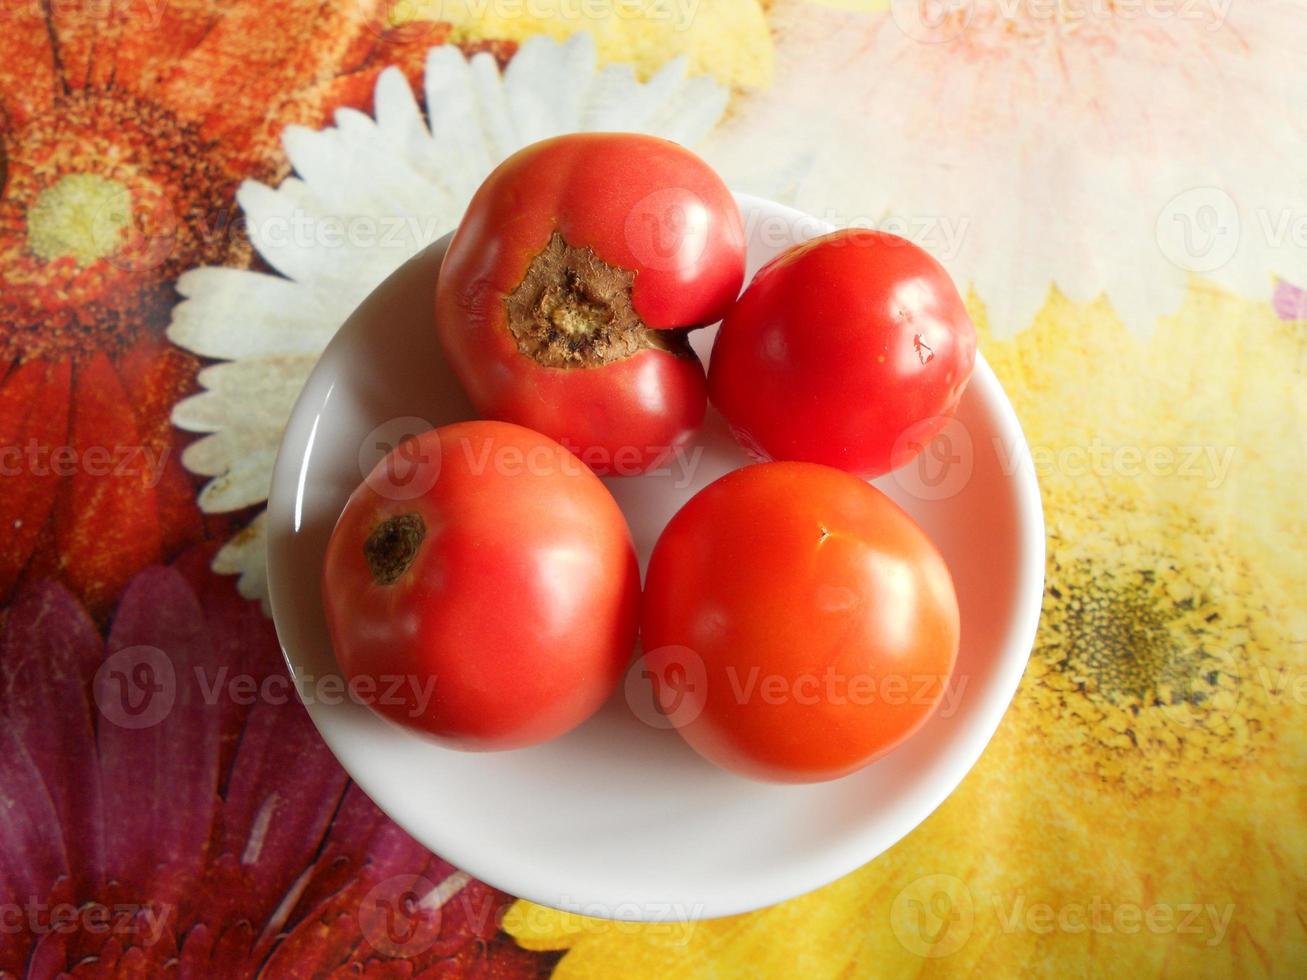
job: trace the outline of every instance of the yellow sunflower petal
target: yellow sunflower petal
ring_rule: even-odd
[[[692,73],[712,75],[725,84],[743,87],[764,87],[772,78],[773,45],[763,11],[757,0],[527,0],[496,4],[480,0],[399,0],[391,16],[396,24],[428,18],[454,24],[456,40],[503,39],[521,41],[539,33],[562,41],[580,30],[593,34],[601,64],[618,63],[631,64],[639,75],[646,78],[673,57],[687,55]]]

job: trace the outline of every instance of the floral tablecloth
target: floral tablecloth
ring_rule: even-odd
[[[1307,628],[1303,488],[1307,354],[1307,8],[1277,0],[597,0],[0,0],[0,918],[3,975],[374,976],[802,977],[931,975],[1300,976],[1307,970]],[[695,146],[736,188],[780,200],[840,225],[875,225],[913,238],[942,260],[965,290],[986,354],[1019,411],[1044,494],[1049,552],[1042,624],[1026,677],[995,739],[958,791],[914,833],[863,869],[809,895],[750,915],[695,923],[615,924],[516,902],[424,850],[386,818],[340,771],[290,690],[266,609],[262,510],[280,429],[315,358],[351,308],[404,259],[451,228],[481,177],[520,144],[573,129],[643,129]],[[251,683],[216,695],[188,679],[224,670]]]

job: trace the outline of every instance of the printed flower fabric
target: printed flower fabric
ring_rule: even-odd
[[[998,734],[958,790],[920,827],[883,856],[835,884],[769,910],[672,931],[665,925],[606,924],[519,902],[506,919],[511,934],[531,949],[569,951],[557,970],[561,976],[737,976],[896,976],[900,975],[1197,976],[1290,975],[1307,957],[1301,909],[1303,788],[1298,772],[1306,747],[1293,685],[1302,675],[1302,514],[1296,485],[1302,472],[1302,325],[1284,323],[1268,305],[1209,288],[1194,288],[1177,315],[1160,321],[1151,340],[1130,335],[1104,303],[1081,307],[1059,298],[1014,340],[996,340],[977,306],[983,348],[1024,420],[1047,514],[1049,552],[1042,622],[1029,668]]]
[[[17,0],[5,6],[4,56],[0,63],[4,187],[0,205],[0,293],[0,437],[11,459],[0,509],[0,595],[9,595],[18,582],[58,576],[102,619],[135,569],[168,556],[205,533],[179,454],[184,441],[168,421],[175,401],[194,388],[198,360],[163,337],[181,271],[206,262],[244,268],[253,257],[232,197],[241,178],[282,174],[286,166],[277,138],[288,122],[322,122],[329,111],[370,97],[372,80],[387,63],[411,67],[424,50],[372,29],[354,13],[314,4],[219,4],[206,2],[47,4]]]
[[[7,0],[0,40],[0,734],[0,974],[509,976],[1300,975],[1307,964],[1303,604],[1307,210],[1301,167],[1307,151],[1307,14],[1298,2],[1176,4],[753,0],[509,4],[173,0],[86,4]],[[423,850],[348,782],[286,687],[265,601],[263,501],[279,434],[304,377],[349,308],[410,255],[452,227],[480,178],[515,147],[556,132],[602,128],[652,131],[694,146],[738,189],[772,197],[839,224],[871,224],[912,237],[943,261],[967,293],[984,352],[1013,400],[1030,442],[1048,521],[1048,574],[1040,633],[1022,686],[994,741],[955,795],[891,851],[826,889],[747,916],[683,925],[615,925],[516,902]],[[396,235],[337,248],[272,233],[298,216],[396,219]],[[161,700],[122,700],[127,677],[146,678]],[[262,692],[247,701],[213,679],[238,675]]]
[[[382,815],[337,766],[293,695],[268,621],[207,569],[211,547],[188,550],[170,567],[147,567],[129,579],[106,639],[66,587],[49,581],[24,589],[9,607],[0,637],[0,680],[5,690],[0,778],[7,818],[1,829],[5,930],[0,967],[6,974],[106,976],[114,975],[271,976],[322,975],[393,958],[403,969],[373,964],[384,975],[538,976],[550,962],[518,949],[497,927],[507,898],[430,854]],[[409,935],[387,931],[387,902],[406,892],[439,897],[412,915],[417,925]],[[144,700],[126,675],[148,671],[155,694]],[[242,696],[227,678],[246,678],[261,699]]]

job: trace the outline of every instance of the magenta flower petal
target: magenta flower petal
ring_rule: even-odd
[[[0,728],[0,903],[27,909],[32,902],[46,899],[59,880],[67,877],[68,867],[56,808],[47,791],[45,783],[16,734],[6,725]],[[27,949],[19,942],[26,937],[15,935],[0,946],[0,969],[21,972]]]
[[[61,584],[45,583],[31,588],[9,608],[6,628],[0,639],[0,689],[5,691],[3,706],[6,726],[22,743],[44,782],[58,816],[57,827],[61,827],[70,871],[79,877],[73,888],[77,893],[96,888],[103,880],[104,827],[101,791],[89,685],[102,657],[102,642],[92,622],[75,598]]]
[[[236,755],[222,810],[220,839],[222,851],[238,859],[243,887],[239,907],[257,921],[272,916],[286,895],[287,884],[312,864],[349,780],[318,735],[302,706],[295,700],[282,704],[261,703],[251,711]]]
[[[67,948],[69,937],[66,933],[48,932],[40,936],[31,953],[25,975],[28,980],[44,980],[58,976],[64,971],[64,965],[68,961]]]
[[[256,685],[262,685],[269,676],[287,677],[285,665],[272,623],[266,616],[255,614],[249,601],[244,599],[231,587],[228,579],[211,572],[212,549],[196,548],[183,554],[173,566],[192,588],[202,607],[213,658],[209,681],[246,676]],[[225,791],[235,752],[253,705],[246,700],[223,696],[219,702],[220,728],[220,789]]]
[[[1275,289],[1272,300],[1273,307],[1280,318],[1287,321],[1303,320],[1307,319],[1307,292],[1286,280],[1279,280]]]
[[[171,569],[151,568],[135,577],[124,592],[111,630],[106,661],[117,673],[101,671],[100,677],[111,676],[116,684],[96,689],[102,716],[98,741],[110,844],[108,866],[111,877],[162,902],[176,901],[184,882],[197,877],[203,868],[213,816],[218,756],[218,712],[206,704],[202,673],[213,662],[200,605],[182,577]]]
[[[323,856],[353,863],[356,871],[363,871],[372,877],[385,877],[400,868],[420,867],[430,853],[400,827],[391,821],[357,785],[351,783],[336,820],[330,848]],[[360,867],[366,859],[366,868]]]
[[[133,577],[117,607],[106,650],[80,603],[60,586],[30,585],[0,622],[0,714],[0,900],[115,913],[108,933],[79,927],[66,934],[44,928],[0,934],[0,972],[39,977],[284,977],[543,976],[558,957],[521,950],[499,927],[509,897],[437,859],[384,815],[346,776],[319,738],[290,684],[274,634],[258,610],[210,572],[204,548],[194,549],[173,568],[150,568]],[[403,913],[396,944],[384,915]],[[415,908],[405,890],[427,900]]]
[[[201,923],[188,930],[184,936],[177,964],[177,980],[198,980],[218,974],[211,968],[215,935],[221,932],[221,927],[212,928]],[[246,929],[249,929],[248,923],[243,923]]]
[[[248,920],[241,919],[229,924],[212,928],[202,924],[194,926],[186,933],[178,963],[178,980],[208,980],[213,977],[238,976],[246,972],[253,972],[255,962],[250,956],[254,941],[254,928]]]
[[[310,909],[320,906],[356,878],[373,883],[403,872],[419,872],[431,857],[428,851],[385,815],[357,785],[350,784],[334,821],[331,836],[323,850],[317,873],[302,897],[300,909]]]

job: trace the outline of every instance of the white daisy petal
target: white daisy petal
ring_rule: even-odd
[[[199,371],[198,380],[212,393],[236,399],[263,399],[271,394],[296,390],[307,376],[299,373],[306,363],[302,358],[250,358],[217,364]]]
[[[581,128],[588,131],[618,131],[630,128],[639,129],[647,113],[650,102],[647,86],[642,86],[629,66],[615,65],[606,68],[594,76],[586,93],[586,100],[579,117]]]
[[[1134,332],[1143,338],[1151,335],[1159,318],[1178,309],[1183,301],[1186,285],[1185,279],[1171,276],[1161,277],[1151,275],[1147,267],[1124,270],[1125,275],[1107,285],[1105,289],[1118,316]]]
[[[246,598],[259,600],[266,615],[271,613],[267,593],[266,564],[266,511],[261,513],[245,528],[224,545],[215,556],[212,567],[216,573],[239,576],[237,586],[239,593]]]
[[[727,91],[709,79],[688,79],[682,58],[642,84],[622,65],[596,71],[595,44],[587,34],[577,34],[563,44],[539,36],[523,44],[504,76],[487,53],[468,59],[454,47],[434,47],[427,56],[423,89],[426,119],[401,71],[391,67],[377,76],[374,117],[347,107],[335,112],[335,125],[318,131],[289,126],[282,139],[296,174],[274,188],[247,180],[237,193],[255,249],[281,276],[208,267],[188,272],[178,284],[185,301],[175,307],[168,335],[174,342],[203,356],[227,359],[200,372],[198,380],[205,390],[174,405],[172,420],[180,429],[207,434],[187,447],[181,459],[186,468],[210,479],[199,494],[204,511],[237,510],[265,500],[273,458],[290,410],[317,356],[342,322],[376,285],[422,247],[456,226],[468,200],[495,163],[525,144],[548,135],[596,128],[649,131],[687,144],[708,132],[725,110]],[[261,514],[214,557],[215,571],[240,575],[240,594],[266,602],[266,514]]]
[[[578,33],[571,36],[561,48],[557,64],[558,78],[541,80],[546,84],[556,88],[561,80],[562,88],[554,102],[557,127],[555,132],[563,132],[583,116],[589,87],[595,75],[598,61],[595,43],[589,33]]]
[[[478,121],[485,140],[488,152],[492,159],[502,160],[524,145],[516,133],[501,75],[493,58],[489,54],[482,52],[473,57],[470,63],[472,71],[471,79],[479,109]],[[529,121],[523,120],[522,128],[530,127]]]
[[[350,159],[340,151],[342,133],[338,130],[315,131],[302,126],[291,125],[283,132],[281,141],[293,168],[308,187],[339,187],[350,175]]]
[[[660,133],[683,144],[699,142],[708,133],[725,111],[728,93],[706,78],[682,78],[677,86],[655,105],[641,127],[647,131]],[[683,63],[670,65],[664,72],[676,69],[683,75],[685,68],[684,59],[677,59]]]
[[[276,430],[242,429],[226,427],[201,438],[187,446],[182,454],[183,465],[192,472],[204,476],[216,476],[225,472],[230,466],[233,459],[237,459],[267,446],[270,438],[276,439],[279,434]]]
[[[1183,4],[1161,14],[1135,16],[1118,4],[1036,5],[973,0],[945,9],[938,25],[903,21],[903,14],[921,14],[911,2],[874,14],[795,0],[775,0],[767,15],[780,40],[775,85],[743,94],[730,123],[715,131],[703,151],[733,186],[768,193],[767,177],[800,172],[792,203],[843,225],[885,213],[970,223],[960,250],[944,264],[975,287],[999,335],[1028,327],[1048,284],[1079,300],[1105,297],[1132,332],[1149,333],[1159,316],[1175,312],[1193,275],[1253,298],[1270,299],[1272,270],[1307,269],[1307,243],[1267,234],[1260,220],[1302,214],[1300,170],[1307,121],[1300,110],[1307,87],[1307,26],[1299,3],[1271,0],[1256,4]]]
[[[248,454],[238,459],[222,474],[209,481],[201,490],[198,500],[201,510],[207,513],[220,513],[243,509],[267,499],[276,452],[274,448],[260,450]]]
[[[571,122],[581,117],[587,87],[595,72],[596,56],[593,42],[587,34],[578,34],[561,47],[540,36],[529,39],[509,65],[503,76],[503,84],[512,118],[520,124],[515,138],[523,145],[564,132]]]
[[[399,68],[391,67],[380,73],[376,85],[374,102],[377,124],[382,133],[397,145],[404,145],[417,131],[425,132],[425,124],[413,92]]]
[[[307,354],[316,356],[339,326],[311,289],[294,281],[238,269],[206,267],[188,271],[179,278],[178,290],[186,298],[174,308],[168,334],[170,341],[206,357],[233,359],[274,354]],[[261,309],[261,317],[249,320],[243,316],[252,305]]]
[[[293,280],[305,280],[312,276],[315,266],[311,252],[297,245],[295,229],[302,223],[307,205],[311,204],[310,193],[302,180],[288,177],[276,190],[254,180],[244,180],[237,192],[237,202],[245,213],[248,233],[252,243],[261,256],[280,273]]]
[[[527,120],[519,133],[526,142],[539,137],[536,133],[547,133],[552,130],[551,119],[555,105],[554,100],[559,93],[541,87],[540,80],[558,78],[561,59],[561,48],[557,45],[532,43],[545,38],[537,37],[526,40],[502,74],[502,84],[512,117]]]
[[[987,318],[993,334],[998,337],[1006,337],[1016,332],[1014,324],[1030,322],[1045,303],[1049,290],[1048,285],[1021,276],[1014,262],[1011,280],[1011,288],[994,291],[981,297],[985,304]]]
[[[369,139],[377,125],[372,117],[361,111],[350,107],[341,107],[336,110],[333,116],[339,135],[347,140]]]
[[[481,133],[478,105],[471,81],[471,68],[460,52],[452,47],[433,48],[427,58],[424,82],[425,100],[431,134],[441,163],[450,168],[452,181],[457,185],[474,187],[492,167],[492,158]]]
[[[232,407],[226,399],[212,393],[202,393],[183,399],[174,405],[171,414],[171,421],[174,426],[189,432],[218,432],[230,423],[230,411]]]
[[[435,158],[434,147],[425,117],[414,93],[402,72],[393,68],[382,73],[378,80],[375,98],[380,132],[396,158],[423,180],[405,180],[405,186],[422,187],[434,175],[439,181],[439,171],[429,166]]]
[[[639,99],[633,99],[628,110],[631,125],[642,131],[649,131],[656,125],[655,114],[665,104],[675,102],[679,104],[678,95],[687,78],[688,62],[683,56],[671,60],[649,79],[641,88]]]
[[[245,359],[212,366],[200,372],[199,381],[208,390],[180,401],[173,407],[172,424],[188,431],[211,432],[230,426],[277,432],[283,426],[296,397],[313,366],[315,357],[270,357]]]
[[[405,165],[395,160],[378,128],[369,123],[367,130],[355,133],[348,140],[341,130],[331,130],[316,134],[298,127],[288,127],[284,140],[293,163],[312,193],[300,202],[308,218],[340,217],[369,212],[392,213],[398,205],[392,191],[394,172]],[[330,241],[325,225],[319,225],[314,245]],[[310,225],[302,223],[292,232],[299,237],[302,228],[314,233]]]

